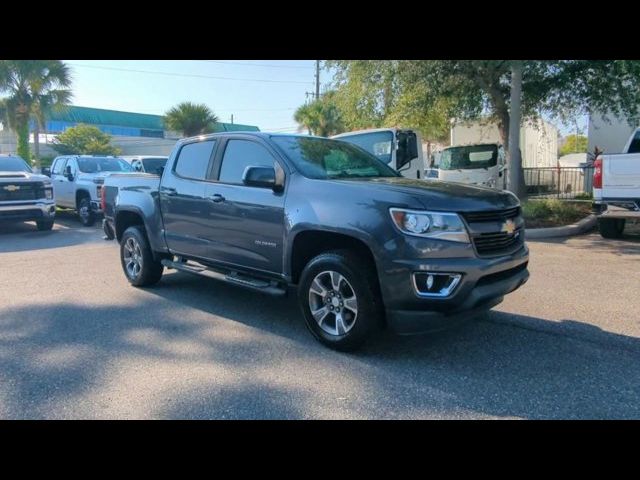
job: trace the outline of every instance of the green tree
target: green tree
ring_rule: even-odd
[[[496,121],[504,147],[510,157],[509,140],[511,73],[515,63],[510,60],[433,60],[429,61],[381,61],[385,66],[369,66],[369,72],[387,72],[373,81],[359,80],[364,85],[359,92],[367,97],[356,101],[360,105],[376,104],[379,112],[386,111],[380,105],[389,105],[392,109],[397,103],[397,93],[408,87],[414,96],[408,104],[418,106],[416,110],[431,114],[441,109],[446,117],[467,120],[485,118]],[[524,121],[544,114],[563,120],[582,114],[597,111],[625,117],[632,122],[637,121],[640,104],[640,61],[628,60],[568,60],[546,61],[522,61],[518,66],[522,71],[521,113]],[[347,85],[353,74],[362,79],[363,61],[336,61],[327,64],[336,70],[337,90],[346,89],[353,102],[356,87]]]
[[[29,121],[34,119],[34,149],[37,162],[39,155],[39,129],[44,126],[48,114],[53,110],[62,107],[68,103],[71,97],[71,78],[68,66],[59,60],[1,60],[0,65],[0,93],[9,94],[0,101],[0,117],[18,136],[18,154],[28,162],[30,161],[29,141]]]
[[[209,107],[203,104],[196,104],[189,102],[183,102],[169,109],[165,114],[164,123],[166,128],[175,131],[182,132],[185,137],[189,137],[201,134],[214,132],[218,118]]]
[[[562,146],[560,147],[559,152],[560,156],[574,153],[583,153],[587,152],[588,144],[588,139],[586,136],[582,135],[571,134],[566,137],[564,142]]]
[[[94,126],[84,124],[80,124],[66,130],[56,138],[52,146],[56,151],[63,155],[71,154],[86,155],[116,155],[120,153],[119,149],[111,144],[111,136],[103,132]]]
[[[344,124],[339,110],[334,101],[332,93],[326,93],[323,97],[308,104],[300,106],[294,114],[294,119],[300,126],[300,130],[307,128],[310,134],[326,137],[340,133],[344,131]]]

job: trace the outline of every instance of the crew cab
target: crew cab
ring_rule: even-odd
[[[598,155],[594,162],[593,193],[594,200],[593,209],[598,218],[598,225],[601,236],[605,238],[618,238],[622,237],[627,220],[640,220],[640,128],[635,130],[629,138],[622,154],[616,154]]]
[[[44,175],[34,174],[31,168],[21,157],[12,155],[0,155],[0,222],[10,222],[35,221],[38,230],[51,230],[54,224],[56,208],[53,191],[50,179]]]
[[[458,184],[405,178],[370,153],[350,143],[321,137],[245,132],[228,132],[185,139],[177,142],[161,177],[147,174],[113,174],[104,180],[105,217],[113,224],[124,275],[133,286],[144,287],[160,281],[165,268],[201,275],[270,295],[284,295],[294,288],[308,329],[323,344],[339,350],[352,350],[363,344],[377,329],[388,326],[401,335],[442,329],[490,309],[528,280],[528,249],[524,240],[524,224],[518,199],[512,193]]]
[[[69,155],[56,157],[53,162],[50,172],[58,206],[76,210],[84,226],[92,226],[95,222],[96,216],[102,213],[100,206],[100,192],[105,177],[114,172],[133,172],[133,168],[128,162],[116,157],[104,156]]]

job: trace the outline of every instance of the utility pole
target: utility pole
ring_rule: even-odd
[[[231,118],[230,121],[231,119],[231,124],[235,123],[234,122],[234,116],[235,115],[231,114]]]
[[[319,101],[320,93],[320,61],[316,59],[316,70],[315,79],[316,83],[315,94],[315,99]]]

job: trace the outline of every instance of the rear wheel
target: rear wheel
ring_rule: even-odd
[[[342,351],[352,351],[361,346],[378,328],[382,322],[382,306],[375,271],[368,261],[348,251],[334,251],[318,255],[309,262],[302,273],[298,291],[298,298],[308,328],[319,341],[330,348]]]
[[[90,199],[85,196],[80,199],[78,206],[78,213],[80,217],[81,221],[84,226],[92,226],[95,222],[95,215],[91,208]]]
[[[623,234],[625,226],[626,221],[625,219],[599,218],[598,221],[599,232],[603,238],[614,239],[621,238]]]
[[[125,231],[122,237],[120,247],[121,264],[124,272],[130,283],[135,286],[147,286],[155,284],[159,281],[163,273],[163,265],[154,259],[146,236],[142,228],[138,226],[132,226]]]

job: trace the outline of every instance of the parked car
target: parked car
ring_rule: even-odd
[[[168,158],[165,156],[144,156],[138,155],[136,156],[123,156],[119,157],[130,163],[135,171],[139,172],[150,173],[158,175],[160,176]]]
[[[34,174],[31,168],[21,157],[12,155],[0,155],[0,221],[35,221],[37,226],[38,230],[51,230],[54,224],[56,210],[53,190],[50,179],[44,175]]]
[[[594,163],[593,185],[594,211],[598,218],[598,224],[600,233],[603,238],[620,238],[623,234],[625,226],[627,220],[640,220],[640,128],[634,131],[628,141],[622,154],[616,154],[598,155]]]
[[[120,259],[125,276],[133,286],[143,287],[160,281],[165,267],[200,275],[272,295],[285,295],[291,285],[297,287],[298,300],[309,331],[323,344],[339,350],[353,350],[362,344],[375,330],[386,325],[403,334],[437,330],[490,309],[528,280],[528,249],[524,240],[524,224],[518,199],[511,193],[480,187],[405,178],[371,154],[351,143],[326,138],[264,133],[228,132],[181,140],[172,152],[162,176],[115,174],[105,179],[104,197],[113,204],[105,209],[120,244]]]
[[[114,172],[133,172],[133,168],[129,163],[117,157],[101,156],[70,155],[56,157],[53,162],[50,173],[58,206],[76,210],[84,226],[90,226],[94,224],[97,215],[102,213],[100,206],[100,192],[105,177]]]

